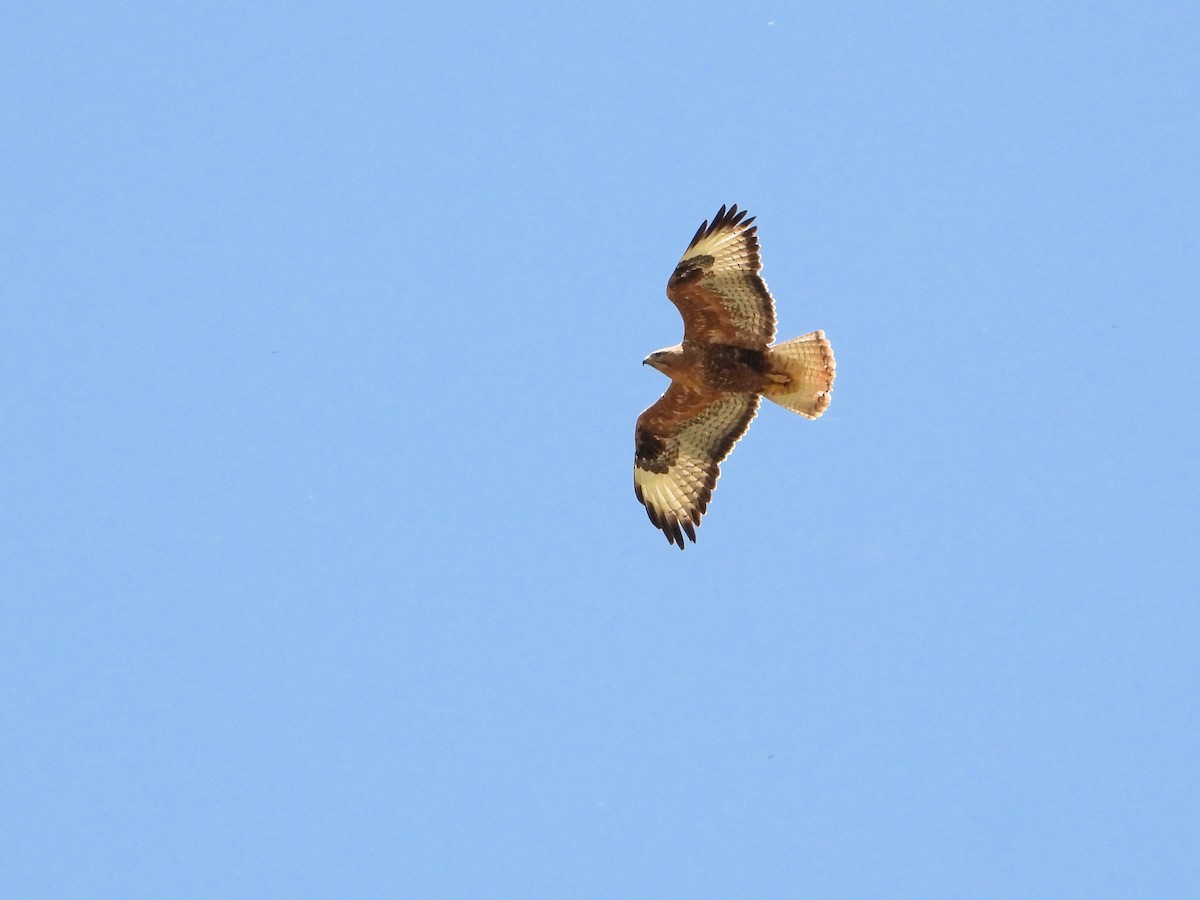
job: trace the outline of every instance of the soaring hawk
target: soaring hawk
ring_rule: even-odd
[[[772,346],[776,330],[774,302],[762,277],[755,221],[734,205],[700,226],[667,284],[667,294],[684,319],[683,343],[652,353],[644,361],[672,379],[664,395],[640,415],[636,423],[634,488],[652,523],[664,532],[669,542],[683,550],[685,533],[692,542],[719,476],[719,466],[755,417],[761,395],[802,416],[815,420],[828,407],[836,369],[832,349],[821,330]]]

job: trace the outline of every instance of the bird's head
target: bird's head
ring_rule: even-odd
[[[669,374],[671,369],[682,354],[682,345],[675,346],[656,351],[647,356],[643,361],[643,365],[649,365],[657,369],[665,374]]]

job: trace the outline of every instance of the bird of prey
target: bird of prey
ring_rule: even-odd
[[[719,465],[747,429],[763,396],[791,411],[814,420],[828,408],[836,369],[832,348],[820,330],[772,346],[776,328],[774,302],[762,276],[756,225],[734,204],[700,226],[668,282],[667,295],[683,316],[684,334],[681,344],[652,353],[644,361],[672,379],[664,395],[641,414],[636,422],[634,484],[636,496],[645,507],[651,522],[664,532],[668,541],[684,549],[684,534],[692,541],[719,477]]]

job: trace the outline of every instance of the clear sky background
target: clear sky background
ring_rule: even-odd
[[[11,897],[829,898],[1200,897],[1200,435],[1195,424],[1200,393],[1200,8],[1194,3],[621,3],[8,4],[0,16],[0,422],[0,854],[0,895]],[[632,493],[633,420],[667,385],[641,358],[682,335],[664,283],[699,222],[734,201],[756,215],[783,338],[823,327],[838,353],[832,408],[815,423],[768,405],[730,458],[696,544],[680,554],[649,523]]]

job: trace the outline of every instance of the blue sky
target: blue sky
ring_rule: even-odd
[[[1200,220],[1200,14],[1193,3],[698,3],[543,4],[8,4],[0,15],[0,221],[1,605],[0,895],[27,897],[1191,897],[1200,895],[1200,577],[1197,572]],[[699,222],[734,201],[756,214],[782,339],[823,327],[839,358],[832,408],[815,423],[766,407],[728,461],[696,546],[669,548],[632,496],[633,421],[667,384],[640,360],[682,334],[664,283]]]

